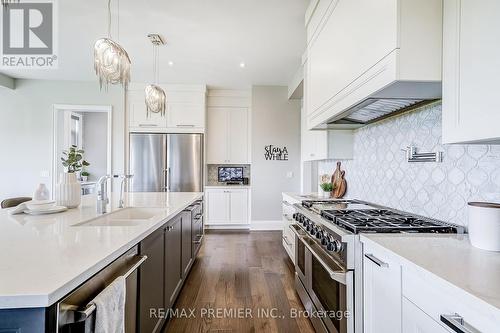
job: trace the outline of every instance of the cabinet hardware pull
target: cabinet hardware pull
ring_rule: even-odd
[[[372,254],[365,254],[365,257],[377,265],[377,266],[382,267],[389,267],[389,265],[376,257]]]
[[[173,230],[173,226],[167,226],[165,230],[168,232],[169,231]]]
[[[159,125],[155,124],[139,124],[139,127],[156,127]]]
[[[195,127],[195,125],[189,124],[180,124],[176,125],[176,127]]]
[[[444,314],[440,315],[440,319],[444,324],[450,328],[455,332],[460,333],[480,333],[480,331],[476,329],[467,323],[465,321],[460,315],[455,313],[454,315],[446,315]]]

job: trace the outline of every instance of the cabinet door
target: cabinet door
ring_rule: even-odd
[[[164,229],[160,228],[140,243],[140,251],[141,255],[145,255],[149,258],[140,266],[139,273],[140,284],[139,301],[139,318],[140,332],[153,332],[157,329],[159,329],[161,318],[156,318],[150,315],[150,309],[163,309],[165,306],[163,294],[164,286]]]
[[[151,129],[161,129],[167,127],[167,118],[159,113],[151,113],[147,114],[146,109],[144,91],[142,90],[129,90],[127,93],[128,108],[129,122],[129,126],[134,128],[138,128],[146,130]]]
[[[307,129],[307,123],[305,111],[306,110],[302,109],[301,114],[301,145],[302,155],[303,161],[309,161],[327,159],[327,131],[316,131]]]
[[[204,105],[179,103],[169,103],[167,109],[168,127],[171,128],[181,129],[202,130],[205,126],[205,110]]]
[[[228,110],[228,157],[229,163],[238,164],[248,164],[250,160],[249,157],[249,133],[248,108],[232,108]]]
[[[182,268],[184,278],[188,275],[189,270],[192,260],[192,227],[191,212],[187,211],[182,213]]]
[[[228,122],[227,109],[223,108],[209,108],[208,112],[207,129],[207,163],[209,164],[228,163]]]
[[[207,224],[226,224],[230,223],[229,200],[229,191],[225,190],[209,190],[206,192],[207,202]]]
[[[480,141],[487,142],[500,140],[500,112],[498,112],[498,93],[500,89],[498,78],[500,73],[500,2],[492,0],[477,1],[473,0],[444,0],[443,75],[443,143],[451,143]]]
[[[393,262],[383,253],[374,251],[365,248],[363,260],[363,278],[364,308],[364,333],[399,333],[401,329],[401,299],[402,295],[401,288],[401,268],[397,262]]]
[[[165,231],[165,241],[164,245],[165,253],[165,294],[164,292],[165,300],[165,304],[167,308],[172,306],[179,290],[182,284],[182,269],[181,265],[182,245],[182,213],[168,222]]]
[[[248,190],[244,189],[236,189],[234,190],[230,190],[230,224],[249,224],[248,217],[249,205],[248,194],[249,196]]]
[[[402,332],[407,333],[449,333],[449,331],[438,323],[419,308],[414,304],[404,297],[403,296],[402,308]]]

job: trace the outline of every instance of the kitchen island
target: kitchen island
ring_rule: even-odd
[[[0,324],[2,324],[1,311],[8,309],[37,309],[50,307],[97,273],[177,216],[189,206],[203,198],[203,193],[125,193],[125,209],[118,209],[119,193],[111,194],[107,215],[96,214],[96,196],[84,196],[80,207],[58,214],[35,216],[25,215],[9,215],[6,209],[0,211],[0,298]],[[120,216],[120,218],[106,222],[108,216]]]

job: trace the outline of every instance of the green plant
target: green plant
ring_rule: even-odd
[[[61,158],[62,164],[65,168],[67,173],[74,173],[81,170],[83,167],[91,165],[87,161],[83,160],[84,150],[78,149],[76,145],[72,145],[69,149],[62,152],[63,156]]]
[[[330,182],[325,182],[320,185],[321,189],[325,192],[331,192],[334,188],[333,184]]]
[[[90,176],[90,173],[87,171],[82,171],[81,174],[82,177],[86,177]]]

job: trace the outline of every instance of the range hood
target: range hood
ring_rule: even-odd
[[[429,104],[441,98],[441,82],[403,82],[399,81],[369,96],[360,102],[346,109],[337,116],[328,120],[314,129],[355,129],[391,116]]]

